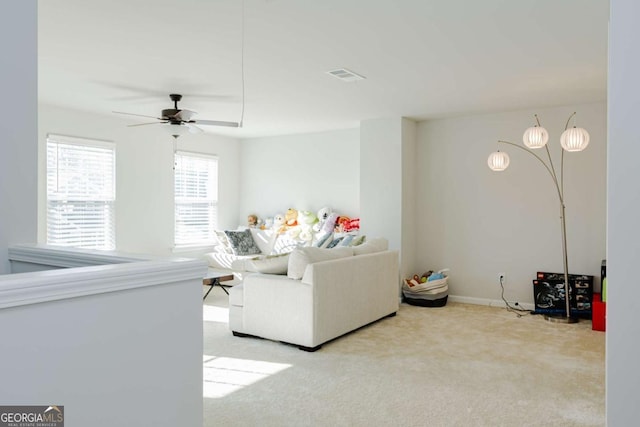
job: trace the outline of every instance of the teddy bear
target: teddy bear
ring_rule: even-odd
[[[285,216],[285,223],[287,227],[294,227],[299,224],[298,223],[297,218],[298,220],[298,212],[295,208],[290,208],[286,211]]]

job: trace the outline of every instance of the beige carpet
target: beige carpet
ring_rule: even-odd
[[[388,318],[331,342],[315,353],[303,352],[294,347],[259,339],[232,337],[225,320],[228,297],[219,289],[213,289],[204,306],[204,426],[605,426],[604,363],[605,333],[592,331],[589,320],[570,325],[547,323],[542,317],[529,315],[519,318],[503,309],[449,302],[444,308],[423,308],[402,304],[397,316]]]

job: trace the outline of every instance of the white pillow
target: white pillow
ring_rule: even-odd
[[[286,254],[274,255],[254,258],[250,259],[245,262],[245,267],[247,271],[269,274],[287,274],[289,258],[289,254],[287,252]]]
[[[289,257],[287,276],[292,279],[301,279],[303,276],[307,265],[312,263],[353,256],[353,248],[349,247],[342,247],[333,249],[329,249],[313,247],[301,247],[292,251]]]
[[[274,230],[268,229],[263,230],[258,228],[251,228],[249,229],[256,244],[260,249],[263,254],[271,254],[277,235]]]
[[[352,247],[355,255],[359,255],[380,252],[384,251],[388,249],[388,243],[387,239],[383,238],[375,238],[371,239],[368,239],[360,245]]]

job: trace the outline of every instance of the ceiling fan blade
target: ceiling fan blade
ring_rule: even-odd
[[[197,126],[191,123],[187,123],[185,124],[189,130],[189,132],[193,134],[200,133],[204,132],[204,130]]]
[[[154,122],[144,123],[137,124],[127,125],[127,127],[132,127],[148,125],[155,124],[161,124],[168,123],[165,121]]]
[[[186,121],[190,121],[193,116],[198,113],[194,111],[184,109],[175,114],[175,117],[180,120]]]
[[[150,118],[155,119],[162,120],[162,119],[157,117],[145,115],[131,113],[115,111],[112,111],[113,113],[126,115],[130,115],[134,116]]]
[[[224,127],[239,127],[239,123],[235,122],[222,121],[202,120],[196,120],[190,122],[195,123],[201,125],[226,126]]]

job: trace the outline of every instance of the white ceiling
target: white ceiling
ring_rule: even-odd
[[[243,138],[357,127],[361,120],[400,116],[423,119],[579,103],[606,101],[608,0],[245,0],[244,56],[242,52],[242,1],[236,0],[39,0],[39,92],[40,102],[110,115],[115,110],[153,116],[172,106],[168,93],[184,94],[180,107],[198,111],[197,119],[240,121],[243,55],[246,103],[243,129],[207,127],[210,132]],[[366,76],[366,80],[345,84],[325,72],[344,67]],[[142,123],[147,119],[131,117],[131,122]]]

